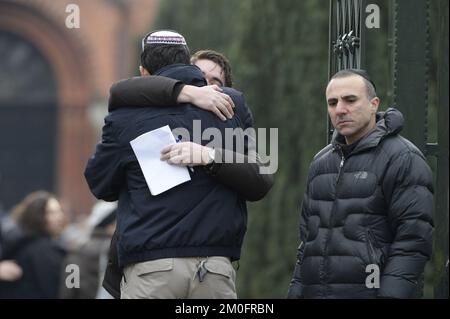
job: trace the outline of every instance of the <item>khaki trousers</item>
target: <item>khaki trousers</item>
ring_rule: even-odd
[[[237,299],[235,284],[236,273],[228,257],[194,257],[192,258],[171,258],[154,260],[130,265],[125,267],[121,285],[121,299]]]

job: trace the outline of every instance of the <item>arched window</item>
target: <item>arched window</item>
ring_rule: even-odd
[[[16,34],[5,30],[0,30],[0,189],[0,202],[6,210],[19,201],[28,193],[37,189],[43,189],[54,191],[54,183],[56,167],[56,153],[57,87],[53,72],[46,58],[28,41]]]

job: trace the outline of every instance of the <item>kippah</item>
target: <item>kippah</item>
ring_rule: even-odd
[[[374,83],[371,79],[366,70],[362,69],[347,69],[344,71],[347,71],[356,75],[358,75],[362,77],[368,81],[370,83],[371,83],[375,90],[376,90],[376,87]]]
[[[187,45],[187,44],[184,37],[180,34],[174,31],[162,30],[163,31],[159,31],[153,32],[147,35],[143,40],[142,45],[142,49],[144,49],[145,45],[148,44],[168,44],[183,45]]]

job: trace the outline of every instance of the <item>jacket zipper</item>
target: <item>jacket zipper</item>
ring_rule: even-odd
[[[341,160],[339,168],[338,175],[336,183],[336,190],[334,198],[335,200],[336,198],[337,189],[341,175],[341,172],[345,162],[345,158],[343,154],[341,154]]]
[[[329,268],[328,263],[329,263],[328,258],[328,247],[330,239],[332,234],[333,228],[333,219],[336,205],[335,202],[338,191],[339,182],[341,177],[343,167],[344,167],[345,162],[345,158],[341,150],[340,149],[341,161],[339,166],[338,175],[336,181],[335,191],[333,195],[333,198],[334,202],[330,218],[329,230],[325,245],[325,256],[326,260],[323,271],[325,276],[327,273],[327,269]],[[321,278],[325,279],[324,277],[319,274],[319,278]],[[327,292],[326,295],[328,294]]]

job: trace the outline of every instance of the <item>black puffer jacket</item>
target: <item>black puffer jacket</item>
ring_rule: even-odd
[[[331,144],[317,154],[310,168],[307,188],[304,198],[300,224],[301,243],[299,248],[298,259],[288,297],[293,298],[412,298],[417,291],[417,282],[432,251],[432,216],[433,200],[432,173],[421,152],[409,141],[398,135],[403,126],[403,116],[398,110],[389,109],[384,113],[377,114],[377,128],[362,139],[349,155],[344,158],[342,150],[343,137],[336,134]],[[366,272],[366,266],[375,263],[380,269],[379,288],[367,288],[366,280],[374,271]]]

